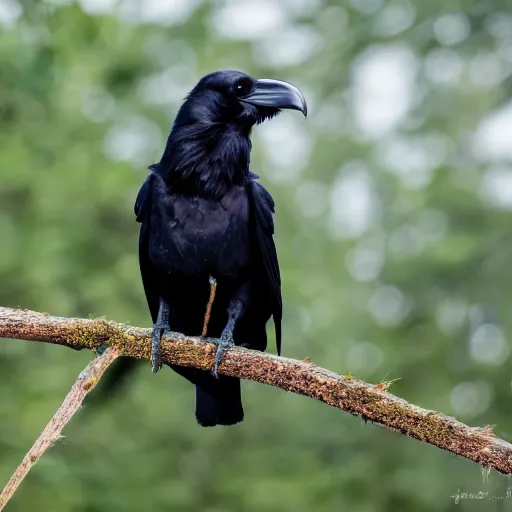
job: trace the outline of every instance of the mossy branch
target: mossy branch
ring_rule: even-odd
[[[512,474],[512,445],[494,435],[491,427],[470,427],[450,417],[415,406],[387,392],[388,383],[370,384],[354,378],[341,376],[308,362],[290,359],[241,348],[235,347],[227,351],[219,367],[220,373],[271,385],[291,392],[307,396],[384,426],[389,429],[448,451],[505,474]],[[0,337],[38,341],[68,346],[77,349],[97,349],[101,347],[111,347],[120,355],[150,360],[150,330],[128,326],[100,319],[92,320],[54,317],[45,313],[5,308],[0,308]],[[200,338],[188,337],[178,333],[172,333],[162,339],[162,360],[163,364],[175,364],[209,370],[214,366],[215,346]]]

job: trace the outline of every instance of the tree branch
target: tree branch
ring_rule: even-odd
[[[438,447],[505,474],[512,474],[512,445],[494,435],[491,427],[470,427],[450,417],[415,406],[387,392],[390,383],[369,384],[354,378],[341,376],[308,362],[279,357],[234,346],[227,351],[219,367],[219,373],[255,381],[307,396],[384,426],[405,435]],[[0,308],[0,337],[4,337],[38,341],[68,346],[77,349],[96,349],[101,346],[109,346],[118,351],[120,355],[150,360],[151,331],[99,319],[93,320],[54,317],[44,314],[28,311]],[[162,339],[162,362],[211,370],[214,364],[215,346],[199,338],[187,337],[178,333],[172,333]]]
[[[85,397],[94,387],[110,364],[120,355],[116,348],[108,348],[102,355],[94,359],[81,373],[65,399],[61,406],[47,425],[14,473],[5,487],[0,494],[0,511],[2,511],[30,470],[38,461],[45,452],[62,437],[61,432],[81,406]]]

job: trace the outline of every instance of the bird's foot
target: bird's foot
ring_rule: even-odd
[[[152,338],[151,341],[151,358],[152,372],[157,373],[160,369],[162,365],[160,360],[161,344],[161,340],[162,336],[165,331],[170,331],[169,325],[165,322],[153,324]]]
[[[218,342],[216,342],[217,348],[215,357],[215,361],[212,373],[215,378],[218,378],[218,367],[224,354],[226,350],[233,346],[234,346],[234,341],[233,336],[231,332],[223,332]]]

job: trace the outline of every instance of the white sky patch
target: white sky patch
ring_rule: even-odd
[[[215,12],[212,18],[212,27],[217,34],[228,39],[253,40],[273,35],[276,31],[281,30],[287,25],[288,17],[286,11],[280,3],[269,0],[242,0],[235,3],[229,3]]]
[[[368,170],[362,163],[352,162],[342,168],[337,179],[332,186],[330,206],[329,226],[333,235],[338,238],[347,238],[358,237],[374,225],[376,220],[376,199],[371,176]]]
[[[397,45],[369,48],[357,59],[352,69],[351,91],[353,111],[356,123],[363,134],[371,138],[378,138],[394,129],[405,117],[413,101],[417,66],[417,61],[409,47]]]
[[[140,23],[152,23],[167,26],[182,23],[187,20],[201,2],[201,0],[123,0],[119,3],[118,10],[119,15],[124,19],[131,22]]]
[[[370,300],[368,307],[371,314],[378,324],[385,326],[397,326],[404,320],[410,310],[410,306],[409,302],[402,292],[398,288],[391,286],[380,286],[375,292]]]
[[[512,101],[510,101],[501,108],[491,113],[482,119],[476,131],[473,142],[474,155],[481,160],[499,161],[512,159],[512,145],[511,141],[512,127]]]
[[[430,135],[425,137],[409,138],[397,136],[382,140],[377,146],[376,153],[376,157],[378,161],[383,167],[397,176],[405,187],[413,189],[423,188],[430,183],[434,170],[444,161],[447,151],[445,139],[439,136]]]
[[[374,250],[362,248],[357,248],[356,250],[348,253],[345,260],[348,269],[352,277],[359,282],[370,282],[375,280],[379,277],[384,260],[383,254]]]
[[[160,128],[153,122],[146,118],[138,116],[133,116],[114,124],[107,133],[104,143],[104,152],[111,160],[130,162],[135,168],[144,167],[154,163],[157,155],[163,151],[163,137]]]
[[[503,209],[512,210],[512,166],[496,166],[490,168],[483,174],[482,179],[481,186],[479,190],[480,195],[483,200],[492,205]]]
[[[389,37],[395,36],[411,27],[414,22],[415,16],[415,9],[409,1],[405,0],[396,0],[387,4],[381,11],[376,19],[374,27],[375,33],[380,36]]]
[[[499,365],[505,362],[510,354],[510,347],[507,343],[502,329],[496,325],[487,323],[477,327],[472,334],[469,340],[469,348],[470,354],[473,360],[480,363],[484,363],[492,365]]]
[[[465,63],[458,53],[452,50],[443,48],[436,49],[428,53],[424,62],[424,71],[427,79],[432,83],[438,85],[455,85],[459,83],[464,71]]]
[[[263,65],[277,68],[280,67],[295,66],[308,60],[315,55],[322,46],[324,41],[319,32],[309,26],[303,25],[301,26],[287,27],[279,31],[271,37],[265,38],[260,41],[256,40],[253,49],[253,56],[256,61]]]
[[[22,8],[20,4],[17,0],[0,0],[0,26],[8,27],[14,25],[23,12]]]
[[[469,66],[469,75],[472,83],[479,87],[486,88],[493,87],[502,82],[508,73],[503,67],[501,62],[495,53],[481,53],[472,59]]]
[[[512,15],[504,12],[500,12],[491,15],[487,17],[485,21],[485,25],[487,30],[493,37],[501,39],[508,37],[512,35]]]
[[[465,40],[470,35],[470,24],[466,14],[460,13],[449,13],[441,16],[434,21],[434,34],[439,43],[445,46],[449,46],[457,44]]]
[[[141,99],[145,104],[153,105],[174,106],[180,104],[190,90],[197,79],[189,68],[186,66],[177,65],[159,73],[155,73],[144,78],[139,82],[138,92]]]
[[[447,298],[440,302],[436,311],[436,322],[439,329],[446,334],[451,334],[462,328],[464,326],[468,312],[468,305],[466,301],[458,298]]]
[[[78,2],[85,13],[90,14],[106,14],[113,13],[115,10],[119,0],[78,0]]]
[[[255,132],[262,140],[262,145],[272,165],[267,178],[277,181],[293,182],[297,179],[308,163],[311,153],[313,144],[309,134],[304,127],[302,115],[298,112],[285,112],[271,122],[262,124]]]
[[[306,16],[311,16],[320,8],[322,4],[322,0],[282,0],[278,3],[284,7],[286,11],[289,11],[289,15],[298,18]],[[241,4],[240,0],[218,0],[217,2],[225,5],[232,4]]]
[[[512,63],[512,37],[505,40],[499,47],[497,52],[500,57],[504,62],[507,67],[507,70],[510,74],[510,66]]]
[[[450,394],[450,402],[453,413],[467,417],[475,417],[485,412],[490,405],[492,399],[493,391],[491,386],[487,381],[482,380],[462,382],[455,386]]]
[[[345,259],[345,263],[352,277],[356,280],[362,282],[370,282],[378,279],[385,261],[385,245],[384,236],[380,235],[375,235],[360,241],[355,248],[348,252]]]

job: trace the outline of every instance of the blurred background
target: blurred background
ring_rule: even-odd
[[[304,92],[311,113],[307,120],[290,111],[254,130],[252,168],[277,201],[276,243],[281,263],[284,300],[284,356],[311,359],[319,365],[374,382],[400,378],[391,391],[418,405],[444,412],[472,425],[496,424],[496,434],[512,441],[511,335],[512,239],[512,7],[509,1],[315,0],[52,0],[0,0],[0,305],[38,310],[61,316],[98,316],[142,326],[151,325],[136,260],[138,231],[132,207],[148,165],[158,161],[179,103],[202,75],[220,68],[239,68],[256,76],[289,80]],[[245,423],[233,428],[202,429],[194,422],[194,389],[168,368],[155,376],[143,363],[119,396],[103,406],[91,398],[65,431],[66,436],[35,467],[8,507],[9,512],[224,511],[385,511],[512,510],[512,499],[454,501],[452,494],[483,491],[504,498],[511,480],[494,472],[486,476],[477,465],[310,400],[254,383],[244,382]],[[93,355],[31,342],[0,340],[0,487],[4,484]]]

